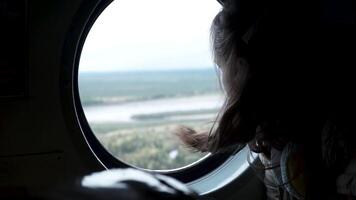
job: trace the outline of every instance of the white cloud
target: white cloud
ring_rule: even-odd
[[[80,71],[134,70],[166,69],[187,68],[199,68],[212,66],[212,61],[209,42],[209,32],[211,21],[220,9],[220,5],[214,0],[116,0],[101,14],[89,33],[83,49],[80,64]]]

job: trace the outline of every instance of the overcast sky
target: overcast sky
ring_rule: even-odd
[[[155,70],[183,69],[192,68],[205,68],[213,66],[212,61],[209,40],[209,32],[211,21],[221,8],[219,4],[214,0],[115,0],[99,17],[93,26],[85,42],[80,61],[80,71],[100,71]]]

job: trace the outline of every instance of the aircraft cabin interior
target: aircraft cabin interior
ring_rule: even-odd
[[[250,144],[241,146],[232,153],[211,153],[194,151],[183,145],[175,131],[183,129],[207,132],[213,131],[225,102],[226,90],[224,72],[212,57],[211,36],[211,25],[216,15],[223,9],[229,9],[230,2],[244,2],[245,0],[60,0],[0,0],[0,199],[51,199],[56,200],[73,199],[125,199],[129,200],[154,199],[251,200],[274,199],[267,193],[269,185],[265,181],[269,168],[263,168],[260,153],[253,151]],[[340,41],[345,42],[352,50],[339,51],[355,58],[356,3],[352,0],[314,1],[323,8],[323,19],[330,27],[331,32],[341,30]],[[355,178],[349,180],[347,199],[356,199],[356,159],[345,164],[347,173]],[[295,197],[277,199],[304,199],[293,186],[302,188],[287,182],[279,185]],[[296,164],[282,159],[279,164],[283,179]],[[347,77],[341,78],[352,90],[352,73],[348,73]],[[336,97],[344,98],[342,90],[336,90]],[[254,45],[253,36],[251,40],[243,38],[246,43]],[[323,56],[331,62],[336,62],[334,58]],[[250,32],[258,32],[258,28],[244,34],[249,37]],[[306,1],[302,1],[306,7],[313,6]],[[328,177],[321,172],[315,177]],[[350,140],[355,159],[356,151]],[[356,67],[354,61],[348,68]],[[312,76],[317,82],[321,77]],[[344,65],[349,62],[337,60]],[[281,164],[292,167],[284,169]],[[351,96],[356,90],[347,92]]]

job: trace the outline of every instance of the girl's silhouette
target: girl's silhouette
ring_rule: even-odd
[[[186,145],[194,150],[215,153],[231,153],[242,146],[248,145],[251,151],[258,153],[262,166],[268,199],[343,199],[356,197],[356,192],[355,137],[355,121],[354,80],[352,68],[356,67],[355,58],[355,12],[348,15],[339,10],[334,12],[331,7],[324,3],[303,0],[297,1],[229,0],[219,0],[223,7],[213,21],[211,29],[211,39],[214,60],[220,70],[222,82],[225,93],[225,103],[210,133],[198,133],[188,127],[182,127],[177,134]],[[261,168],[252,164],[257,169]]]

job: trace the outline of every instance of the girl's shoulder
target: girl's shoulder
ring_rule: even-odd
[[[355,150],[354,154],[349,163],[342,174],[339,175],[336,181],[337,191],[340,194],[345,195],[356,198],[356,152]]]

